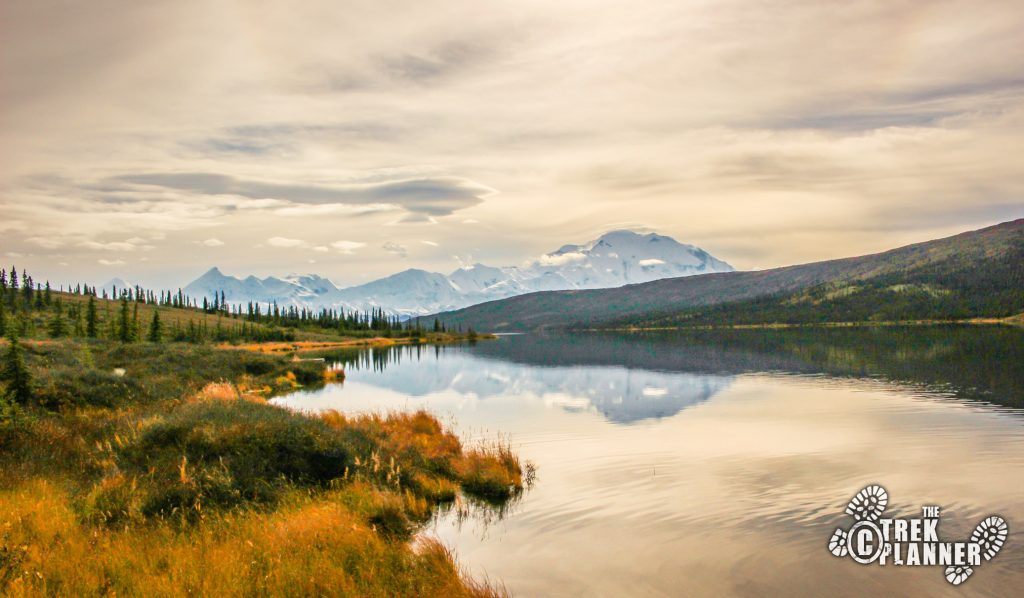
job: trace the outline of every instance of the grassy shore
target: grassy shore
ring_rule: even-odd
[[[498,338],[492,334],[475,334],[471,337],[466,334],[446,332],[442,333],[435,333],[431,332],[422,337],[385,337],[351,338],[336,340],[250,343],[230,344],[224,343],[216,346],[222,349],[239,349],[261,353],[284,354],[301,352],[328,351],[336,349],[367,348],[375,348],[402,345],[429,344],[433,345],[455,343],[480,340],[492,340]]]
[[[0,426],[0,593],[13,596],[200,595],[495,596],[504,591],[463,575],[450,552],[434,541],[409,541],[438,506],[458,499],[500,505],[515,497],[523,487],[523,467],[506,445],[468,447],[425,412],[351,417],[336,413],[308,417],[266,403],[273,393],[325,383],[323,362],[293,360],[284,355],[192,345],[63,340],[21,343],[33,382],[30,402],[4,408]]]
[[[724,324],[716,325],[632,326],[586,329],[580,329],[580,331],[599,331],[603,332],[614,331],[656,331],[729,329],[736,330],[760,330],[810,328],[859,328],[951,325],[972,325],[989,326],[993,325],[1016,326],[1024,326],[1024,313],[1014,316],[1003,318],[975,318],[955,320],[936,320],[930,319],[908,320],[877,321],[827,322],[797,323]]]

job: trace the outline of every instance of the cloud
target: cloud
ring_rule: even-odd
[[[62,247],[66,244],[64,240],[58,238],[42,237],[30,237],[25,239],[25,242],[47,249],[54,249]]]
[[[638,262],[639,265],[643,267],[661,265],[665,264],[664,260],[653,258],[648,259],[643,259]]]
[[[102,265],[107,266],[122,265],[126,262],[120,259],[112,260],[104,259],[100,259],[96,261]]]
[[[437,219],[430,215],[418,213],[409,213],[389,224],[393,225],[406,224],[436,224],[438,223]]]
[[[272,237],[267,240],[267,244],[272,247],[281,248],[290,248],[303,247],[307,246],[307,242],[297,239],[293,239],[282,237]]]
[[[133,251],[137,248],[134,244],[127,242],[109,242],[105,243],[92,241],[81,242],[79,246],[88,249],[107,251],[113,251],[128,252]]]
[[[583,253],[579,252],[568,252],[562,253],[543,255],[535,262],[542,266],[560,266],[585,260],[587,256]]]
[[[439,244],[433,241],[421,240],[421,243],[432,247],[439,247]]]
[[[290,270],[296,255],[258,240],[276,236],[310,239],[297,248],[315,254],[343,234],[416,248],[423,238],[442,238],[448,255],[472,253],[485,262],[508,263],[591,237],[624,221],[657,223],[662,231],[737,264],[771,266],[871,252],[1024,215],[1019,199],[1024,196],[1024,80],[1020,73],[1024,5],[1003,0],[849,0],[841,11],[815,0],[704,2],[606,2],[583,21],[578,3],[513,2],[467,11],[462,0],[351,3],[309,0],[310,10],[296,11],[285,1],[231,2],[212,12],[196,1],[154,3],[99,0],[102,10],[71,12],[52,2],[21,2],[1,20],[0,144],[19,149],[0,160],[1,251],[63,253],[85,278],[100,255],[137,255],[164,234],[148,265],[156,272],[177,272],[201,257],[212,234],[226,243],[238,268]],[[353,279],[390,274],[399,255],[366,250],[360,259],[331,262],[332,275]],[[447,268],[451,258],[427,251],[422,267]],[[117,248],[130,236],[150,240]]]
[[[343,240],[336,241],[326,245],[315,245],[303,240],[277,236],[269,239],[266,242],[269,246],[277,248],[295,248],[308,249],[318,253],[327,253],[332,247],[339,253],[349,255],[354,254],[356,250],[365,246],[366,244],[362,242]]]
[[[398,256],[404,259],[408,254],[408,250],[406,246],[393,242],[389,241],[384,243],[381,247],[384,251]]]
[[[362,216],[401,209],[396,206],[388,204],[376,204],[356,205],[337,203],[319,204],[315,205],[301,204],[290,205],[275,209],[274,213],[278,215],[304,217],[333,215],[334,216]]]
[[[114,177],[110,182],[163,188],[210,196],[228,195],[260,200],[281,200],[301,204],[363,205],[371,206],[396,205],[412,213],[425,216],[447,216],[456,211],[477,205],[486,197],[495,194],[495,190],[465,178],[444,177],[347,184],[306,184],[271,182],[214,173],[196,172],[178,173],[144,173]]]
[[[366,246],[367,243],[344,240],[341,240],[330,243],[329,245],[343,254],[353,254],[358,249]]]
[[[202,244],[208,247],[220,247],[225,245],[224,242],[216,238],[209,238],[201,242]]]
[[[149,251],[156,248],[155,246],[148,244],[146,240],[138,237],[134,237],[123,241],[102,242],[94,241],[84,241],[78,244],[78,246],[86,249],[115,252],[133,252],[139,250]]]

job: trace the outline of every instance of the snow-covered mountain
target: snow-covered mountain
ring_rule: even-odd
[[[378,306],[402,315],[424,315],[536,291],[605,288],[699,274],[734,271],[731,266],[695,246],[680,243],[670,237],[654,234],[641,234],[629,231],[613,231],[583,245],[568,245],[517,267],[495,267],[478,264],[461,268],[447,275],[411,269],[358,286],[339,288],[329,280],[315,274],[260,278],[252,276],[242,279],[226,275],[214,267],[184,288],[185,293],[196,298],[222,292],[230,303],[244,303],[250,301],[314,307],[331,307],[364,310]]]
[[[105,283],[98,288],[98,292],[102,293],[105,292],[110,296],[114,296],[126,289],[134,289],[136,285],[119,277],[115,277]]]

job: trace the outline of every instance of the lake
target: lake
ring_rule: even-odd
[[[449,545],[470,574],[502,582],[516,596],[705,596],[1014,595],[1024,581],[1024,330],[992,327],[893,328],[506,336],[470,345],[399,347],[333,354],[328,360],[348,372],[344,384],[296,393],[273,401],[297,409],[351,412],[426,409],[448,422],[468,442],[503,438],[538,469],[535,484],[502,513],[468,504],[442,510],[425,531]],[[884,516],[918,517],[924,504],[942,506],[939,534],[945,540],[965,541],[979,521],[995,513],[1009,522],[1009,540],[993,561],[983,562],[966,582],[955,588],[944,579],[943,568],[864,565],[828,553],[832,532],[854,521],[842,512],[855,493],[872,483],[885,487],[890,501]]]

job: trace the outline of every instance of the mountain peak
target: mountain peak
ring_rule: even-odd
[[[639,232],[626,229],[618,229],[604,233],[596,240],[595,244],[603,241],[608,244],[624,244],[657,243],[665,241],[682,246],[690,246],[679,242],[675,239],[669,236],[663,235],[653,232]]]
[[[195,298],[217,292],[226,293],[228,300],[287,303],[316,307],[340,307],[363,310],[382,307],[394,313],[420,315],[469,306],[479,303],[537,291],[608,288],[662,279],[733,270],[730,266],[698,248],[655,233],[619,229],[609,231],[585,244],[569,244],[518,267],[496,267],[478,263],[461,267],[448,275],[412,268],[357,286],[340,289],[328,279],[316,274],[290,274],[284,277],[269,277],[262,279],[250,276],[243,280],[222,274],[216,266],[185,288]]]
[[[660,236],[653,232],[647,233],[625,229],[614,229],[604,233],[598,237],[598,239],[621,238],[647,238]]]
[[[116,287],[118,289],[125,289],[130,287],[134,287],[135,285],[119,277],[114,277],[101,286],[100,289],[105,290],[110,290]]]

